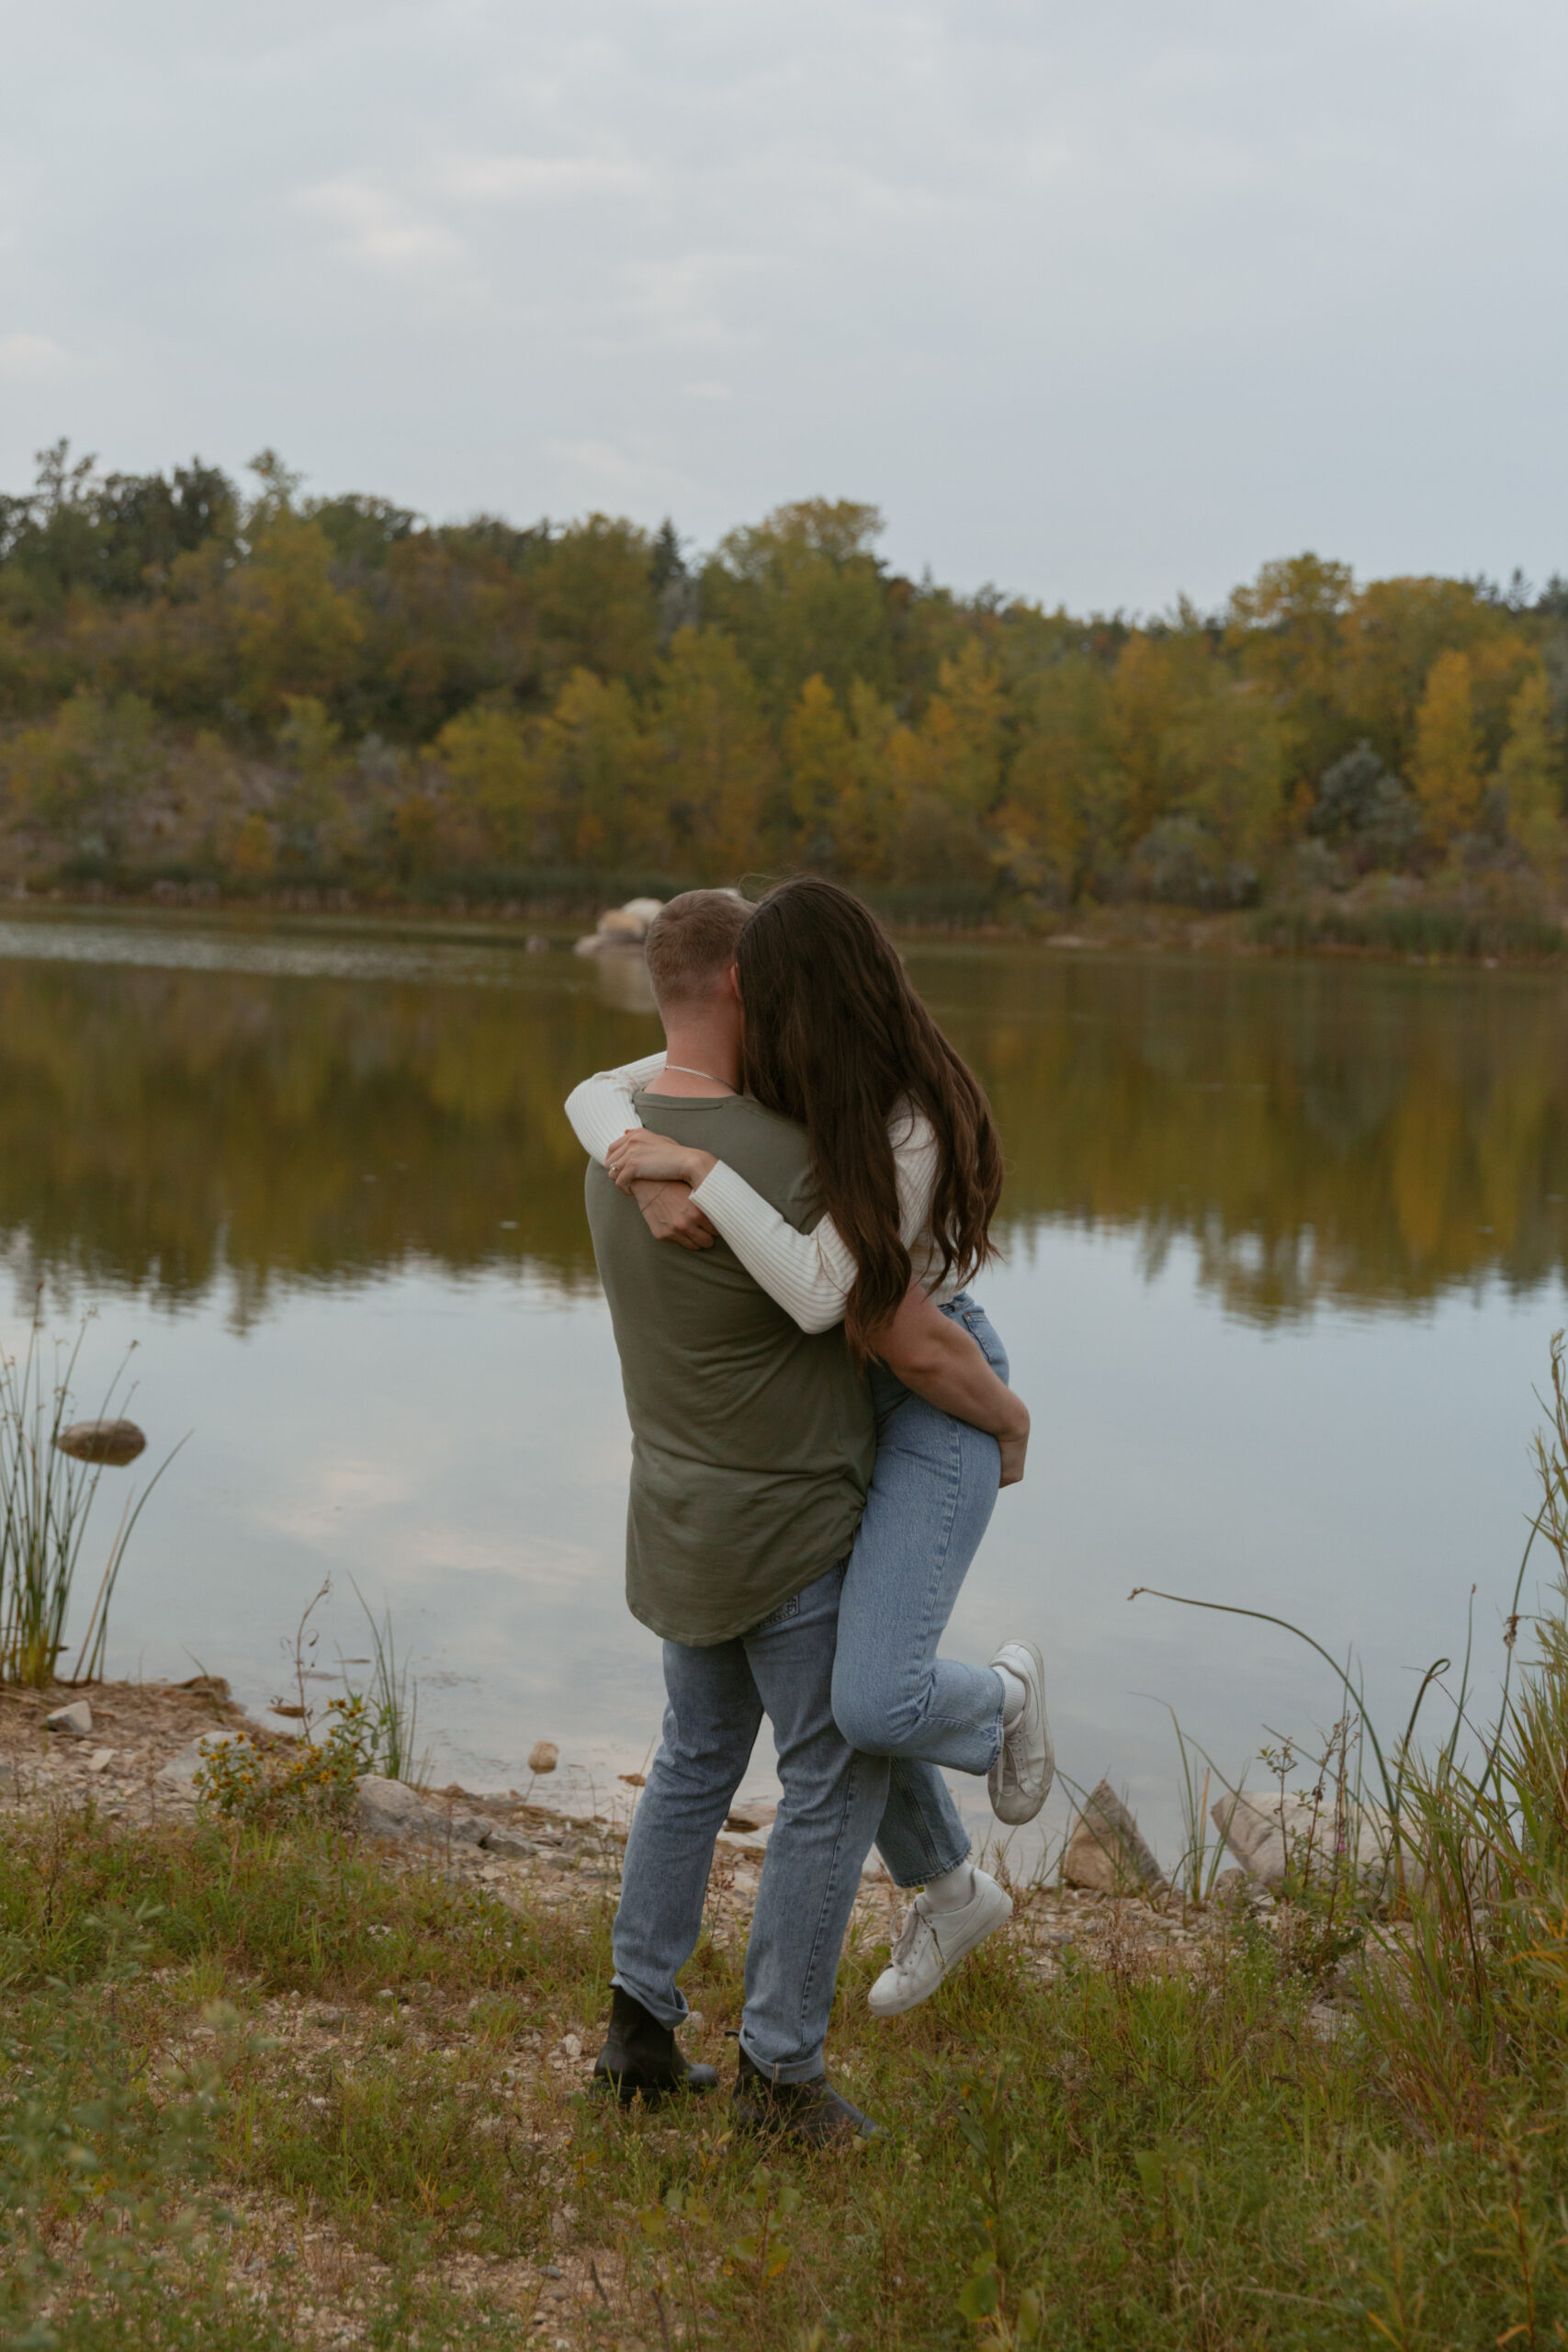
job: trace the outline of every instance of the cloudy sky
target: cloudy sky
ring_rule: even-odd
[[[1568,571],[1563,415],[1568,388],[1568,9],[1556,0],[54,0],[9,16],[0,188],[0,487],[22,488],[36,447],[62,434],[120,469],[159,468],[197,451],[234,469],[269,442],[320,491],[377,490],[440,517],[488,507],[522,520],[607,508],[654,524],[668,512],[699,546],[785,498],[819,493],[877,503],[897,566],[1083,607],[1162,609],[1183,589],[1207,605],[1269,557],[1312,546],[1375,572]]]

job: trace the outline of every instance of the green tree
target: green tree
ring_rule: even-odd
[[[249,559],[232,581],[243,704],[257,718],[281,718],[291,695],[316,695],[330,706],[342,703],[357,685],[365,619],[356,598],[339,590],[333,578],[331,544],[322,527],[278,507],[254,534]]]
[[[152,708],[142,697],[126,694],[111,699],[80,688],[45,722],[20,729],[0,751],[0,771],[11,823],[76,855],[118,860],[139,817],[143,817],[160,769]]]
[[[1511,703],[1509,732],[1496,771],[1496,781],[1506,794],[1507,831],[1534,867],[1546,874],[1556,873],[1562,863],[1565,848],[1562,801],[1562,766],[1560,750],[1552,738],[1550,683],[1544,672],[1538,669],[1519,686]]]
[[[537,574],[536,582],[542,635],[551,665],[558,675],[577,667],[639,688],[651,679],[658,650],[658,612],[653,582],[654,546],[647,535],[628,521],[595,514],[561,534]]]
[[[1343,620],[1355,593],[1351,567],[1307,553],[1265,564],[1251,585],[1235,590],[1230,603],[1226,645],[1238,658],[1244,673],[1274,695],[1289,717],[1303,775],[1317,775],[1345,746],[1346,724],[1341,707],[1340,682],[1343,650]]]
[[[705,618],[731,632],[769,712],[781,723],[811,676],[820,675],[843,701],[856,678],[888,695],[894,684],[886,587],[873,548],[884,525],[876,508],[846,501],[807,500],[775,509],[762,523],[730,532],[703,574],[702,608]]]
[[[1133,792],[1125,771],[1111,752],[1110,739],[1111,682],[1102,666],[1077,653],[1040,673],[1021,694],[1020,741],[1010,774],[1009,800],[1000,819],[1003,839],[1014,875],[1028,887],[1047,884],[1068,901],[1105,892],[1116,876],[1132,845]]]

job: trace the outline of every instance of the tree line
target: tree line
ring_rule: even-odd
[[[271,451],[254,460],[250,491],[198,459],[164,476],[106,473],[62,442],[41,455],[31,490],[0,496],[0,872],[30,883],[190,881],[253,890],[296,883],[529,897],[586,885],[663,887],[803,867],[831,874],[919,911],[1066,906],[1128,897],[1215,908],[1305,891],[1350,892],[1374,876],[1489,876],[1549,892],[1561,881],[1568,765],[1568,585],[1415,577],[1357,582],[1348,566],[1308,553],[1269,563],[1217,613],[1078,616],[987,590],[970,597],[893,572],[876,553],[882,518],[867,504],[807,499],[735,530],[699,558],[668,522],[656,534],[610,515],[520,528],[489,514],[443,525],[367,494],[312,499]]]

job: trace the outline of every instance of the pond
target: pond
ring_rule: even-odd
[[[51,1330],[87,1326],[84,1408],[130,1345],[149,1467],[191,1433],[144,1515],[114,1608],[110,1671],[175,1679],[208,1668],[257,1706],[288,1689],[284,1643],[324,1578],[318,1669],[367,1648],[355,1586],[413,1654],[436,1780],[521,1789],[536,1739],[559,1743],[561,1802],[619,1797],[658,1736],[658,1651],[620,1598],[627,1430],[581,1205],[581,1157],[559,1107],[575,1078],[658,1044],[641,972],[469,930],[17,911],[0,920],[0,1242],[9,1271],[0,1333],[15,1348],[39,1287]],[[991,1091],[1009,1161],[999,1262],[979,1283],[1035,1424],[1028,1481],[1003,1498],[947,1645],[976,1658],[1014,1630],[1041,1640],[1063,1776],[1121,1785],[1168,1859],[1178,1838],[1173,1713],[1233,1781],[1272,1734],[1308,1735],[1339,1712],[1328,1670],[1281,1631],[1128,1594],[1138,1586],[1282,1614],[1361,1663],[1379,1716],[1401,1722],[1432,1658],[1461,1654],[1473,1588],[1477,1654],[1489,1689],[1534,1494],[1529,1450],[1568,1253],[1568,985],[1550,975],[1352,964],[1116,958],[1026,944],[912,945],[911,973]],[[983,1789],[954,1781],[983,1828]]]

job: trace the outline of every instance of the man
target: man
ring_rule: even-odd
[[[888,1788],[888,1762],[854,1753],[836,1729],[830,1701],[839,1593],[874,1457],[869,1388],[852,1363],[841,1329],[807,1336],[756,1283],[676,1187],[649,1187],[634,1201],[591,1161],[585,1193],[596,1255],[614,1323],[633,1440],[626,1589],[632,1611],[663,1640],[667,1704],[662,1740],[632,1824],[615,1929],[612,2020],[594,2075],[624,2098],[713,2086],[715,2071],[688,2064],[673,2039],[689,2008],[675,1979],[697,1943],[715,1840],[744,1773],[764,1713],[772,1723],[783,1794],[763,1864],[749,1942],[734,2113],[740,2129],[779,2132],[813,2143],[876,2128],[828,2084],[822,2052],[843,1933]],[[741,1011],[733,971],[737,941],[750,910],[728,892],[695,891],[670,902],[650,928],[646,955],[669,1050],[647,1093],[661,1130],[718,1153],[801,1229],[814,1219],[805,1133],[740,1094]]]

